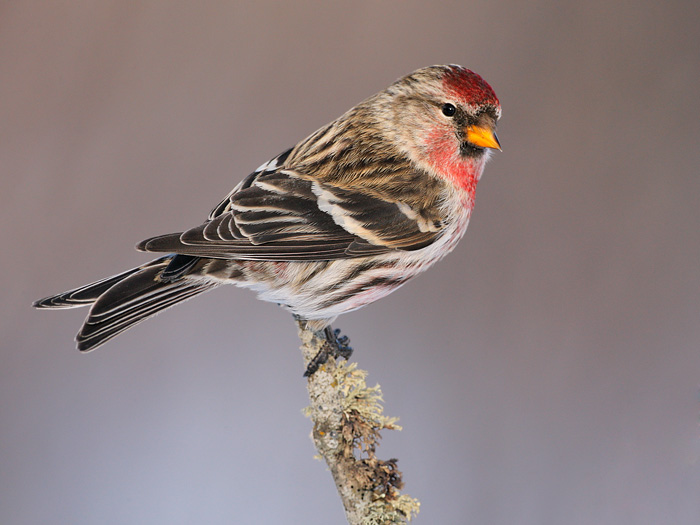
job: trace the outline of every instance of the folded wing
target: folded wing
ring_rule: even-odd
[[[249,176],[214,209],[205,223],[181,233],[176,233],[150,238],[140,243],[136,248],[150,252],[164,252],[212,258],[282,261],[326,260],[351,258],[384,253],[394,250],[416,250],[429,245],[439,237],[442,231],[441,221],[426,221],[419,212],[400,202],[384,199],[361,188],[348,189],[306,178],[292,170],[279,168],[272,161]]]

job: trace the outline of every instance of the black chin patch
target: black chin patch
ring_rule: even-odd
[[[462,141],[460,145],[460,153],[462,156],[475,158],[479,157],[484,154],[485,149],[474,145],[466,141]]]

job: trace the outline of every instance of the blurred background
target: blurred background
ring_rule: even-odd
[[[31,301],[129,268],[148,260],[132,248],[141,239],[194,226],[246,173],[414,68],[439,63],[459,63],[481,73],[498,93],[504,110],[498,132],[505,151],[493,157],[480,184],[470,229],[458,248],[439,265],[383,301],[343,317],[335,324],[351,337],[357,361],[384,390],[387,414],[400,417],[404,432],[385,433],[379,457],[399,457],[407,492],[423,503],[417,524],[700,524],[700,57],[700,8],[696,2],[591,2],[313,2],[240,4],[224,2],[3,2],[0,6],[0,231],[2,271],[0,334],[0,522],[4,524],[343,523],[342,508],[325,465],[313,459],[302,361],[292,316],[246,291],[227,287],[190,301],[128,332],[92,354],[80,355],[72,342],[86,311],[32,311]]]

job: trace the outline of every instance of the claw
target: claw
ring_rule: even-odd
[[[309,377],[315,373],[321,365],[327,362],[328,358],[332,356],[335,358],[341,357],[347,360],[351,356],[353,349],[349,345],[350,340],[348,336],[340,336],[341,330],[328,327],[324,330],[326,339],[318,352],[309,363],[303,377]]]
[[[335,340],[335,351],[334,353],[335,357],[342,357],[347,360],[351,355],[353,350],[349,345],[350,340],[348,336],[344,335],[340,337],[341,329],[334,329],[333,333]]]

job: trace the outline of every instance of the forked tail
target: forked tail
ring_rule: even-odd
[[[33,306],[37,308],[70,308],[92,305],[85,321],[76,338],[78,349],[82,351],[92,350],[129,328],[167,308],[213,288],[217,284],[184,278],[185,271],[179,273],[170,271],[168,279],[161,279],[164,270],[172,268],[173,256],[169,255],[123,273],[63,293],[36,301]],[[192,266],[191,261],[186,264],[188,270]]]

